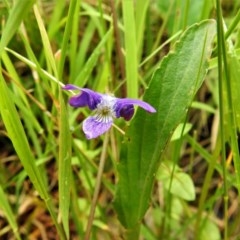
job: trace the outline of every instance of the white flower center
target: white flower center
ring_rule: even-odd
[[[109,95],[103,95],[102,100],[97,106],[94,117],[98,122],[102,122],[107,123],[113,120],[116,116],[114,109],[114,106],[116,102],[116,98]]]

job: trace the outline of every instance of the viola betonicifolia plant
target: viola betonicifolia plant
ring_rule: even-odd
[[[81,92],[69,98],[69,104],[73,107],[88,107],[89,109],[94,111],[93,115],[88,117],[83,121],[83,125],[82,127],[87,139],[92,139],[97,137],[101,135],[110,129],[112,125],[115,118],[123,117],[127,122],[131,119],[134,113],[134,105],[136,105],[151,113],[157,112],[154,108],[149,104],[143,101],[135,99],[127,98],[117,98],[108,94],[104,94],[98,93],[86,88],[81,88],[72,84],[68,84],[63,87],[64,90],[78,90]]]

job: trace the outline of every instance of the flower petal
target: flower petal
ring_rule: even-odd
[[[62,87],[62,89],[67,90],[81,90],[81,88],[72,84],[66,84],[66,85]]]
[[[117,101],[115,107],[116,116],[117,118],[122,117],[126,120],[130,120],[132,117],[134,113],[134,105],[137,105],[147,111],[152,113],[156,112],[155,108],[154,108],[149,104],[143,101],[135,99],[125,98],[121,98],[123,99],[117,99]]]
[[[102,122],[98,120],[94,117],[89,117],[83,121],[83,130],[85,134],[87,139],[92,139],[97,137],[101,135],[110,129],[111,126],[113,121],[112,119],[108,119],[108,121],[104,121]]]
[[[76,86],[71,84],[68,84],[64,86],[63,89],[68,90],[78,90],[82,91],[78,94],[73,96],[69,99],[69,104],[74,107],[81,107],[88,106],[91,110],[95,109],[100,102],[101,102],[102,96],[102,95],[91,90],[86,88],[80,88]]]
[[[120,117],[122,117],[127,121],[129,121],[132,117],[134,113],[134,105],[130,104],[131,105],[125,105],[121,107],[119,113]]]

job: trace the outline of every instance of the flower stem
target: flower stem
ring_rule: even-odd
[[[113,123],[112,126],[118,130],[122,135],[125,135],[125,132],[123,130]]]
[[[106,157],[107,150],[107,146],[109,141],[109,135],[108,131],[105,135],[104,141],[103,144],[103,150],[101,154],[100,159],[99,167],[97,175],[96,183],[92,202],[89,216],[86,230],[84,239],[87,240],[91,239],[90,238],[92,225],[93,223],[96,206],[100,188],[102,175],[103,173]]]

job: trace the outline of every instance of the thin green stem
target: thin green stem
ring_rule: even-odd
[[[113,123],[112,126],[117,130],[123,135],[125,135],[125,132],[123,130]]]
[[[104,168],[106,157],[107,151],[107,147],[109,140],[109,134],[108,131],[105,135],[104,141],[103,144],[103,149],[101,154],[99,167],[96,182],[96,186],[95,186],[93,198],[92,202],[89,216],[86,230],[84,239],[87,240],[91,239],[90,238],[92,225],[93,223],[96,206],[101,184],[101,180]]]
[[[222,20],[221,5],[220,0],[216,0],[217,14],[217,33],[218,61],[218,73],[219,93],[219,97],[220,119],[220,133],[221,139],[222,157],[221,155],[223,174],[223,179],[224,197],[223,195],[224,203],[224,227],[225,225],[224,232],[224,240],[227,240],[228,236],[228,214],[227,216],[228,210],[228,196],[227,189],[228,191],[227,180],[227,171],[225,162],[226,158],[225,137],[224,116],[224,104],[223,93],[224,89],[223,82],[223,70],[224,70],[222,61],[223,57],[222,55],[223,53],[223,46],[224,44]]]
[[[14,51],[13,50],[6,47],[5,50],[9,52],[22,61],[27,64],[27,65],[35,70],[40,70],[42,74],[52,81],[56,83],[62,87],[65,85],[57,79],[57,78],[53,76],[45,70],[39,67],[39,65],[38,65],[26,58]]]

